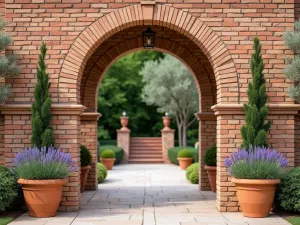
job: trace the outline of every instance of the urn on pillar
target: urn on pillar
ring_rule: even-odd
[[[130,130],[127,128],[128,122],[129,117],[125,115],[127,114],[125,113],[127,112],[123,111],[122,116],[120,118],[120,122],[122,126],[123,127],[119,130],[125,131],[123,130]]]
[[[171,118],[166,111],[165,116],[162,117],[163,121],[164,128],[162,129],[165,130],[170,130]]]

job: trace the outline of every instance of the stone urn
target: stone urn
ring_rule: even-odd
[[[128,124],[129,117],[127,116],[121,116],[120,118],[120,122],[122,126],[121,130],[128,130],[127,126]]]
[[[163,123],[164,127],[163,130],[170,130],[171,118],[170,116],[163,116],[162,119],[163,119]]]

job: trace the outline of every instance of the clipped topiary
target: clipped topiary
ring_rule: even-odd
[[[198,184],[199,182],[199,174],[198,170],[195,170],[194,172],[190,174],[190,182],[193,184]]]
[[[106,150],[101,153],[101,158],[105,159],[108,158],[115,158],[115,154],[114,151],[110,150]]]
[[[99,145],[98,151],[98,155],[101,156],[102,152],[106,150],[111,150],[115,152],[115,157],[116,159],[114,163],[116,166],[116,164],[120,164],[123,158],[124,154],[124,150],[121,148],[117,146],[113,145]]]
[[[99,185],[101,183],[106,179],[107,175],[107,170],[105,166],[101,163],[99,163],[97,164],[98,176],[98,181]]]
[[[278,187],[277,192],[277,196],[276,201],[280,208],[283,210],[291,212],[295,212],[299,213],[300,211],[300,167],[296,167],[290,171],[285,174],[281,180],[281,182]]]
[[[0,211],[3,211],[8,208],[11,207],[14,202],[14,201],[17,196],[18,190],[18,186],[16,178],[9,169],[3,166],[0,166]]]
[[[168,157],[170,161],[174,164],[179,165],[179,163],[177,157],[179,156],[177,156],[180,151],[184,149],[188,149],[188,150],[192,151],[193,155],[193,162],[198,162],[199,158],[199,153],[198,155],[199,149],[197,149],[193,147],[173,147],[175,148],[170,148],[168,151]]]
[[[187,180],[190,180],[190,176],[192,172],[193,173],[195,170],[195,169],[199,168],[199,163],[193,163],[193,164],[189,166],[186,170],[186,176]]]
[[[207,149],[204,156],[204,163],[208,166],[216,166],[217,160],[216,162],[217,156],[217,151],[216,144],[214,144],[214,145],[208,148]]]
[[[187,149],[184,149],[180,151],[177,156],[179,158],[192,158],[193,156],[193,152]]]
[[[86,146],[82,145],[80,145],[80,155],[81,165],[82,167],[90,165],[92,160],[92,156],[90,152]]]

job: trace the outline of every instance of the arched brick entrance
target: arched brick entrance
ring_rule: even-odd
[[[251,77],[249,66],[249,59],[252,52],[252,38],[257,35],[263,42],[262,52],[265,63],[265,73],[270,105],[269,119],[274,120],[268,139],[270,145],[286,154],[292,166],[300,162],[299,153],[295,161],[295,150],[299,143],[294,141],[298,139],[299,132],[295,133],[295,127],[299,127],[298,106],[285,94],[289,83],[282,73],[285,57],[290,54],[282,43],[282,35],[285,29],[293,26],[294,13],[298,10],[294,3],[262,3],[252,4],[245,0],[236,3],[225,1],[221,2],[208,0],[207,4],[166,1],[166,3],[152,1],[138,3],[128,0],[129,4],[116,2],[99,4],[91,0],[70,1],[51,3],[43,3],[30,1],[6,1],[4,6],[6,10],[0,14],[7,17],[9,24],[7,31],[13,35],[14,43],[11,49],[20,58],[21,76],[7,82],[12,84],[12,96],[5,105],[0,107],[0,163],[11,167],[11,158],[15,153],[30,145],[31,128],[30,124],[31,116],[30,107],[33,100],[33,89],[35,82],[35,71],[41,40],[46,41],[49,48],[47,62],[51,84],[51,94],[53,99],[52,120],[56,142],[65,152],[69,152],[79,165],[79,143],[87,144],[93,152],[93,172],[89,179],[88,189],[96,188],[95,164],[96,160],[96,141],[97,120],[99,116],[96,112],[95,98],[98,84],[105,70],[117,58],[127,53],[141,48],[140,34],[149,24],[157,33],[157,49],[172,54],[183,61],[193,72],[199,91],[201,108],[197,114],[199,121],[200,154],[217,139],[218,155],[217,206],[220,211],[237,211],[238,207],[234,188],[223,165],[223,159],[241,145],[240,128],[244,121],[242,103],[247,101],[247,84]],[[79,172],[74,172],[64,188],[61,210],[77,210],[79,206]],[[206,190],[206,173],[201,170],[200,177],[200,188]]]
[[[59,93],[59,102],[74,102],[86,106],[86,112],[93,113],[97,112],[96,98],[99,84],[109,66],[118,58],[128,53],[142,48],[141,34],[148,24],[156,31],[156,40],[155,49],[161,51],[170,53],[185,63],[192,70],[199,92],[200,106],[198,115],[200,128],[199,137],[201,143],[200,148],[201,161],[205,149],[216,141],[216,118],[210,108],[217,103],[221,104],[230,102],[239,103],[238,78],[233,61],[226,46],[214,31],[198,19],[183,11],[167,6],[156,5],[151,2],[145,2],[140,4],[130,6],[117,10],[102,17],[82,32],[70,48],[62,66],[58,84],[59,90],[65,90]],[[96,149],[92,149],[96,144],[96,132],[94,138],[85,136],[86,132],[82,132],[82,142],[90,148],[96,157]],[[200,171],[200,189],[210,190],[206,173],[203,169],[203,161]],[[81,130],[87,130],[87,126],[96,128],[97,120],[81,120]],[[89,184],[93,184],[93,180],[96,175],[89,179]],[[93,189],[93,185],[88,187]]]

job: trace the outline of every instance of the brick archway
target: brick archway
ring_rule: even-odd
[[[232,58],[226,46],[216,33],[200,20],[186,12],[169,6],[161,5],[156,5],[155,2],[150,1],[140,4],[133,5],[116,10],[102,17],[87,28],[81,33],[72,45],[66,56],[60,73],[58,86],[60,90],[64,90],[64,92],[59,91],[59,103],[68,102],[80,103],[82,98],[80,91],[84,70],[89,59],[100,45],[117,33],[128,28],[145,25],[155,25],[173,30],[183,35],[193,42],[204,53],[212,68],[216,83],[217,94],[216,103],[239,102],[239,82],[235,66]]]

